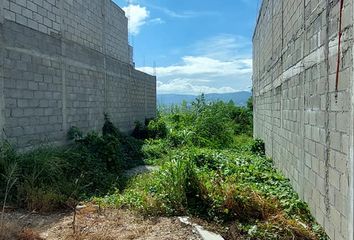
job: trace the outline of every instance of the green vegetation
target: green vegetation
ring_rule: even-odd
[[[292,188],[289,181],[279,172],[275,170],[272,160],[265,157],[265,145],[260,139],[253,140],[251,136],[252,132],[252,104],[248,103],[247,107],[238,107],[231,103],[216,102],[207,103],[201,95],[191,106],[184,105],[172,107],[159,113],[159,117],[152,122],[145,128],[147,139],[142,149],[148,163],[161,166],[158,171],[138,176],[130,180],[128,185],[123,191],[119,190],[104,197],[94,199],[97,203],[112,207],[133,209],[139,213],[148,216],[174,216],[189,215],[198,217],[223,226],[223,235],[228,239],[328,239],[323,231],[315,222],[309,211],[308,206],[302,202]]]
[[[102,129],[102,134],[91,132],[85,135],[78,129],[74,127],[69,130],[68,137],[74,141],[70,146],[65,147],[43,146],[30,152],[22,153],[18,153],[7,143],[3,143],[0,147],[0,171],[2,178],[6,181],[0,181],[0,199],[4,199],[12,204],[32,210],[43,212],[55,210],[65,207],[73,208],[79,200],[87,199],[93,196],[98,196],[107,194],[112,189],[122,187],[122,171],[144,163],[141,149],[143,142],[132,137],[123,135],[119,131],[112,123],[106,115],[105,117],[105,123]]]
[[[23,154],[16,153],[7,143],[0,148],[0,171],[6,181],[0,181],[1,195],[7,195],[10,202],[40,211],[48,211],[65,206],[74,206],[80,200],[90,200],[107,207],[128,208],[147,216],[172,216],[189,215],[198,217],[222,227],[220,231],[228,239],[328,239],[321,229],[316,223],[310,213],[306,204],[300,200],[285,177],[275,169],[271,159],[265,157],[265,147],[262,141],[252,139],[252,104],[250,100],[246,107],[239,107],[231,103],[217,102],[207,103],[202,95],[191,105],[174,106],[167,110],[160,111],[157,118],[138,123],[131,136],[125,136],[113,125],[108,116],[105,116],[105,123],[101,134],[92,132],[85,135],[77,128],[71,128],[68,135],[74,141],[71,146],[63,148],[43,147],[31,152]],[[132,178],[127,181],[123,178],[122,171],[140,164],[150,164],[159,166],[159,170]]]

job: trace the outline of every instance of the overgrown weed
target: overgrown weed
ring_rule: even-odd
[[[272,160],[265,156],[265,146],[262,140],[252,140],[252,106],[249,101],[247,108],[236,106],[232,103],[214,102],[207,102],[203,95],[190,105],[174,106],[160,113],[157,119],[147,121],[143,124],[137,123],[133,134],[136,138],[124,136],[106,115],[102,133],[90,133],[85,135],[75,127],[69,132],[75,143],[70,148],[60,149],[55,148],[41,149],[26,155],[18,155],[10,150],[6,152],[11,158],[20,159],[22,175],[11,198],[26,203],[32,208],[48,210],[50,206],[64,205],[76,199],[86,199],[93,196],[92,201],[104,206],[123,208],[129,208],[147,216],[170,216],[191,215],[219,223],[225,226],[225,236],[229,239],[236,237],[240,239],[328,239],[323,231],[314,220],[307,206],[294,191],[288,179],[275,169]],[[142,163],[158,164],[161,168],[155,172],[141,175],[125,181],[121,174],[123,169]]]
[[[31,151],[23,153],[18,153],[8,144],[4,143],[0,148],[0,172],[1,176],[0,187],[0,197],[4,206],[8,201],[15,205],[40,212],[47,212],[68,207],[72,208],[75,202],[82,199],[87,199],[93,196],[106,195],[110,191],[122,187],[122,172],[126,169],[143,164],[143,153],[141,150],[143,142],[132,137],[123,135],[116,126],[112,123],[107,115],[105,115],[105,123],[102,129],[102,133],[91,132],[85,135],[78,128],[72,127],[68,134],[74,142],[70,146],[60,147],[45,145],[39,147]],[[15,166],[16,170],[9,176],[9,170],[11,166]]]
[[[126,189],[96,200],[103,204],[119,207],[127,207],[145,215],[153,215],[178,216],[187,214],[223,224],[229,230],[225,232],[226,238],[231,239],[233,235],[240,239],[327,239],[326,235],[318,226],[311,215],[306,203],[302,202],[292,188],[288,179],[276,170],[271,159],[265,157],[265,146],[262,140],[251,138],[252,130],[252,106],[249,102],[247,107],[239,107],[231,103],[215,102],[207,103],[202,95],[191,105],[174,106],[160,114],[156,122],[164,122],[167,129],[167,134],[155,135],[154,139],[145,140],[144,153],[147,160],[162,166],[158,171],[131,179]]]

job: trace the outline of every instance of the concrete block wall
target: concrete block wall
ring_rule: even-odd
[[[65,142],[67,130],[72,126],[76,126],[85,131],[98,130],[102,127],[104,119],[104,113],[109,113],[113,122],[123,131],[129,131],[133,129],[135,120],[142,122],[147,118],[155,117],[156,111],[156,78],[147,74],[137,71],[131,63],[129,52],[127,25],[127,20],[123,11],[110,0],[101,1],[97,0],[88,1],[74,0],[3,0],[0,6],[0,120],[1,138],[5,138],[20,148],[35,146],[42,143],[61,143]]]
[[[254,128],[254,136],[265,140],[267,154],[273,158],[276,165],[290,180],[294,188],[308,204],[317,221],[325,228],[331,239],[353,239],[353,130],[353,103],[354,99],[353,70],[353,1],[344,0],[339,80],[338,92],[335,88],[338,50],[339,10],[339,1],[323,0],[280,1],[274,0],[263,0],[253,39],[254,54],[253,58]]]
[[[60,33],[61,17],[59,5],[59,0],[3,0],[3,10],[4,18],[17,23],[48,34],[53,33]]]
[[[127,19],[123,10],[110,0],[93,1],[73,0],[3,0],[3,12],[5,19],[28,27],[49,35],[55,35],[60,34],[66,39],[107,54],[124,62],[129,63],[128,27],[127,23]]]

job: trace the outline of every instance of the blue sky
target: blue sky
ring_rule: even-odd
[[[124,9],[129,20],[130,43],[134,48],[134,60],[138,69],[149,73],[154,73],[154,62],[156,67],[158,94],[166,93],[189,94],[234,92],[244,90],[250,90],[252,71],[252,35],[256,20],[260,0],[223,0],[219,1],[203,0],[131,0],[129,4],[128,0],[113,0]]]

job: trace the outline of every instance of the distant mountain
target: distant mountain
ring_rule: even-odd
[[[252,93],[247,91],[243,91],[239,92],[232,93],[216,94],[205,94],[205,97],[207,101],[211,101],[220,100],[225,102],[229,102],[231,100],[236,104],[240,106],[245,106],[247,101],[252,95]],[[158,93],[157,98],[158,105],[163,106],[178,105],[182,103],[183,101],[187,101],[189,103],[193,101],[198,97],[194,95],[171,94],[159,94]]]

